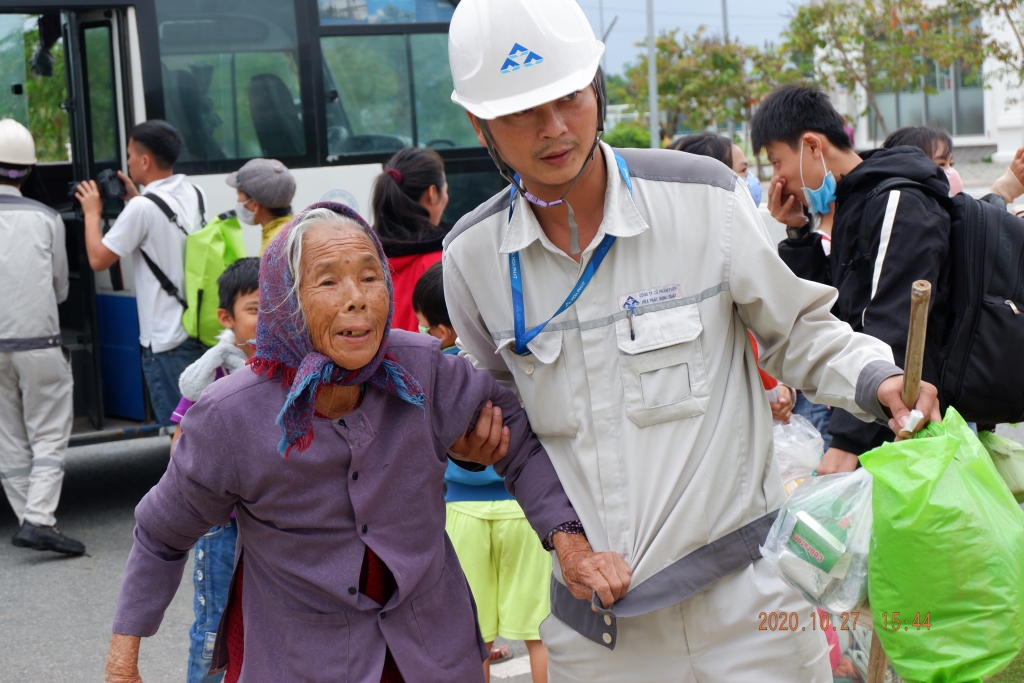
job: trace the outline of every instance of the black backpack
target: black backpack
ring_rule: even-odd
[[[950,325],[940,348],[939,398],[943,403],[955,407],[966,420],[983,424],[1024,422],[1024,221],[995,203],[977,200],[963,193],[951,198],[910,179],[895,177],[884,181],[867,195],[867,202],[884,193],[901,188],[914,188],[934,198],[950,215],[950,260],[951,290],[948,304]],[[862,255],[870,254],[871,230],[864,213],[859,230],[859,248]]]

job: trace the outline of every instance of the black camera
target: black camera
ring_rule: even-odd
[[[97,176],[95,180],[100,194],[103,199],[122,197],[126,192],[125,186],[118,176],[116,171],[112,169],[103,169]]]
[[[103,169],[97,176],[95,180],[99,192],[102,199],[120,198],[127,192],[124,184],[117,175],[117,171],[112,169]],[[68,183],[68,196],[73,202],[77,201],[74,196],[80,183],[76,181]]]

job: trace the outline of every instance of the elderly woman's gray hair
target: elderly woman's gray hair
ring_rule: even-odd
[[[364,228],[359,223],[328,208],[318,208],[310,211],[303,216],[300,221],[293,226],[289,234],[286,249],[289,271],[293,279],[292,293],[298,297],[302,273],[303,236],[311,229],[322,226],[336,228],[346,225],[354,226],[365,232]]]

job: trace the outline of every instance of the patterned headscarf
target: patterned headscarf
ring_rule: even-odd
[[[381,243],[367,223],[350,207],[334,202],[320,202],[311,205],[291,221],[271,242],[261,259],[259,279],[259,314],[256,337],[256,354],[247,362],[255,373],[278,378],[290,389],[286,401],[276,420],[284,435],[277,449],[286,459],[293,448],[300,453],[311,444],[313,436],[312,425],[316,396],[321,386],[351,386],[365,383],[421,408],[427,399],[422,387],[387,350],[394,305],[392,280]],[[372,240],[382,264],[389,297],[389,313],[379,349],[368,364],[354,371],[336,366],[331,359],[315,350],[293,289],[294,281],[289,269],[287,248],[290,232],[310,211],[324,207],[357,223]]]

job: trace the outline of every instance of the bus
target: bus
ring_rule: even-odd
[[[452,223],[505,185],[460,107],[451,102],[452,81],[447,58],[447,31],[456,0],[0,0],[0,117],[16,118],[33,132],[40,162],[22,192],[59,210],[65,223],[71,280],[69,298],[59,306],[63,343],[70,354],[75,383],[73,445],[161,433],[147,401],[142,374],[131,262],[124,260],[109,270],[93,274],[86,258],[82,218],[68,192],[81,180],[95,177],[102,169],[126,169],[126,134],[134,124],[150,119],[166,119],[183,134],[184,150],[175,168],[206,191],[208,218],[235,207],[235,192],[224,182],[227,175],[255,156],[279,159],[293,171],[297,182],[296,210],[321,199],[339,201],[368,216],[371,185],[392,153],[409,146],[433,147],[445,159],[451,200],[443,220]],[[104,203],[104,230],[114,221],[124,204],[117,198]],[[260,228],[242,226],[248,253],[258,253]]]

